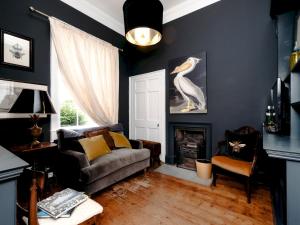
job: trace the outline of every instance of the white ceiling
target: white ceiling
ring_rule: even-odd
[[[60,0],[89,16],[94,19],[110,28],[123,35],[124,35],[123,14],[122,8],[125,0]],[[199,9],[203,8],[221,0],[161,0],[164,7],[164,17],[163,22],[166,23],[173,20],[188,14]]]

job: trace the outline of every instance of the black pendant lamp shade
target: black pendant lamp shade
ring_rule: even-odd
[[[125,27],[125,31],[126,39],[131,43],[137,45],[143,46],[147,46],[157,44],[161,40],[162,36],[163,4],[158,0],[126,0],[123,6],[124,19]]]

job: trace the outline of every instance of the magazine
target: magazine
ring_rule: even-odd
[[[44,211],[50,215],[52,217],[56,219],[70,210],[83,202],[88,199],[88,196],[83,193],[84,192],[79,192],[69,188],[67,188],[60,192],[58,192],[51,196],[37,203],[38,208]]]
[[[38,208],[37,217],[40,218],[52,218],[46,211],[39,209]],[[72,214],[75,208],[74,208],[72,209],[71,209],[64,214],[59,217],[61,218],[67,218],[71,217]]]

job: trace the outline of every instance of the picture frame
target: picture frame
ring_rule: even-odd
[[[177,58],[171,59],[168,64],[168,68],[167,72],[169,79],[169,110],[170,114],[193,114],[197,113],[201,114],[205,114],[208,112],[207,105],[207,85],[206,60],[207,56],[205,51],[203,51],[198,53],[192,54]]]
[[[34,59],[33,39],[25,36],[8,31],[4,30],[1,30],[0,56],[0,64],[4,66],[12,67],[18,69],[30,71],[33,71],[34,67],[33,59]]]
[[[0,119],[24,118],[29,118],[29,114],[17,113],[9,113],[9,111],[17,99],[23,89],[40,90],[44,91],[48,91],[48,86],[39,84],[35,84],[20,82],[8,80],[4,80],[0,79]],[[46,117],[46,115],[40,113],[40,117]]]

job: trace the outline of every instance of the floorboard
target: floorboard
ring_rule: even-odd
[[[251,204],[247,203],[244,187],[245,186],[232,178],[221,176],[218,178],[216,187],[207,187],[187,181],[155,172],[149,172],[145,175],[139,175],[125,180],[93,196],[93,198],[97,201],[104,207],[104,211],[101,217],[101,224],[106,225],[156,225],[160,224],[169,225],[267,225],[273,225],[273,218],[270,192],[268,188],[261,185],[254,187]]]

